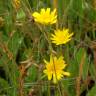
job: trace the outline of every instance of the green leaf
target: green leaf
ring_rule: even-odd
[[[20,9],[17,14],[17,19],[20,19],[18,20],[23,19],[25,18],[25,14],[23,10],[21,9]]]
[[[4,92],[2,93],[6,92],[6,91],[9,87],[9,85],[7,81],[2,78],[0,78],[0,93]]]
[[[28,82],[32,82],[36,81],[37,75],[37,68],[35,66],[31,66],[28,70],[28,76],[26,78],[27,83]]]
[[[8,44],[9,48],[13,54],[14,57],[16,57],[18,51],[20,46],[21,46],[23,39],[22,35],[21,37],[20,34],[17,32],[16,31],[11,39],[10,38],[9,45]]]
[[[87,96],[96,96],[96,84],[95,87],[94,85],[90,91],[89,90]]]

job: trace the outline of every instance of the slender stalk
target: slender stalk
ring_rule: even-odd
[[[25,69],[23,65],[22,64],[20,70],[19,83],[19,96],[24,96],[23,86],[24,84],[24,79]]]
[[[76,96],[80,96],[80,86],[81,82],[80,84],[82,74],[83,68],[84,63],[86,54],[84,52],[81,59],[81,62],[79,68],[79,76],[77,77],[77,81],[76,92]]]
[[[53,0],[53,7],[57,9],[56,10],[58,9],[58,0]],[[56,28],[57,30],[58,28],[58,21],[57,19]]]
[[[48,96],[51,96],[50,91],[50,81],[48,84]]]

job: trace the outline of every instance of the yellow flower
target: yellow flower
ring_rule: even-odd
[[[55,45],[65,44],[70,41],[72,36],[73,36],[73,33],[70,34],[69,31],[69,29],[67,29],[63,28],[63,30],[59,30],[59,29],[54,31],[54,34],[51,34],[51,38],[49,38],[53,41],[51,42],[57,44]]]
[[[53,79],[53,83],[57,83],[57,81],[61,79],[64,75],[66,76],[70,76],[70,73],[68,72],[63,71],[63,70],[66,66],[67,64],[66,65],[64,59],[63,61],[63,56],[60,56],[58,59],[55,55],[53,58],[51,54],[50,56],[50,62],[49,62],[45,60],[44,61],[46,64],[46,68],[43,72],[48,76],[48,80],[49,80]]]
[[[50,8],[47,8],[46,11],[43,7],[40,12],[41,13],[35,12],[31,15],[33,16],[35,21],[42,24],[47,24],[45,25],[49,24],[53,24],[57,22],[57,20],[56,9],[54,9],[51,13]]]

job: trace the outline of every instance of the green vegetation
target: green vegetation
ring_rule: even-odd
[[[96,96],[96,41],[96,0],[21,0],[17,2],[15,1],[17,0],[0,0],[0,96]],[[51,59],[49,58],[51,53],[57,56],[58,57],[62,55],[63,56],[66,63],[67,64],[68,64],[65,70],[68,72],[70,72],[70,76],[66,77],[63,77],[57,84],[53,84],[52,79],[50,82],[47,77],[44,73],[43,71],[45,67],[44,59],[48,61]],[[41,7],[42,8],[51,8],[51,12],[54,8],[57,8],[58,21],[56,24],[50,25],[43,25],[36,22],[35,22],[33,16],[32,18],[32,13],[36,11],[40,12]],[[62,29],[63,27],[67,28],[72,32],[74,33],[71,40],[67,44],[56,46],[55,44],[51,43],[51,39],[49,41],[50,33],[53,33],[56,28]],[[48,36],[47,38],[45,37]]]

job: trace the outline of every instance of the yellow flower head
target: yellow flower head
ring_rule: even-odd
[[[14,7],[17,9],[19,9],[21,4],[20,0],[13,0]]]
[[[53,83],[57,83],[57,81],[61,79],[64,75],[66,76],[70,76],[70,73],[68,72],[63,71],[63,70],[66,66],[68,64],[65,64],[65,61],[64,61],[62,56],[61,56],[58,58],[54,56],[53,58],[51,54],[50,58],[50,62],[49,62],[45,60],[44,61],[46,64],[46,68],[43,72],[48,76],[48,80],[51,80],[53,77]]]
[[[59,30],[59,29],[54,31],[54,34],[51,34],[51,38],[49,38],[53,41],[51,42],[57,44],[55,45],[65,44],[70,41],[72,36],[73,36],[73,33],[70,34],[69,31],[69,29],[67,29],[63,28],[63,30]]]
[[[35,21],[42,24],[47,24],[45,25],[49,24],[53,24],[57,22],[57,20],[56,9],[54,9],[51,13],[50,8],[47,8],[46,11],[43,7],[40,12],[41,13],[35,12],[31,15],[33,16]]]

